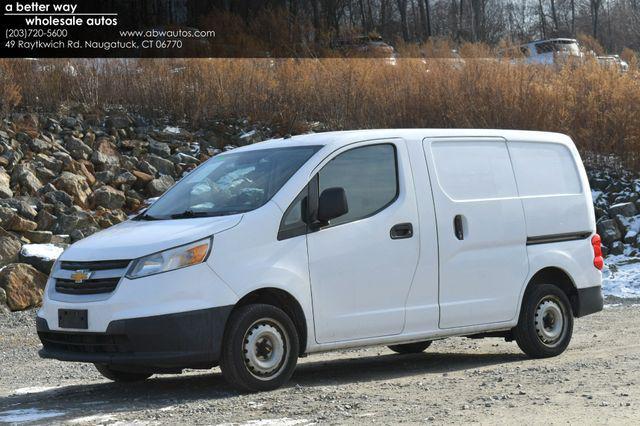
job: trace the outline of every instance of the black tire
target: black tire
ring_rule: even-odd
[[[289,316],[283,311],[275,306],[264,304],[251,304],[239,308],[232,313],[228,321],[224,336],[220,364],[223,376],[231,385],[243,391],[254,392],[272,390],[281,386],[290,379],[296,366],[299,352],[299,340],[296,328]]]
[[[565,293],[555,285],[547,284],[539,284],[526,291],[524,298],[518,324],[513,331],[516,342],[522,351],[533,358],[545,358],[559,355],[566,349],[572,337],[573,325],[573,314],[570,302]]]
[[[389,349],[397,353],[402,354],[410,354],[421,353],[431,345],[431,341],[425,341],[421,342],[417,342],[405,344],[393,345],[388,346]]]
[[[136,382],[145,380],[152,376],[152,373],[136,372],[131,372],[119,370],[110,366],[106,364],[94,364],[97,370],[106,378],[116,382],[128,383],[129,382]]]

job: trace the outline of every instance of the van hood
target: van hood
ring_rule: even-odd
[[[226,230],[237,225],[242,220],[242,214],[237,215],[203,218],[145,221],[139,221],[129,220],[92,235],[73,244],[60,255],[60,260],[77,261],[87,261],[133,259],[198,240]]]

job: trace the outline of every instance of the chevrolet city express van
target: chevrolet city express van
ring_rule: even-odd
[[[602,310],[600,238],[596,233],[590,188],[578,152],[568,136],[550,133],[491,130],[415,130],[340,131],[267,141],[215,156],[186,176],[139,216],[71,245],[54,265],[36,321],[44,358],[93,363],[104,376],[115,381],[143,380],[155,373],[174,373],[186,368],[209,368],[219,365],[225,378],[240,389],[254,391],[277,388],[291,377],[299,356],[316,352],[382,344],[399,353],[422,352],[433,340],[451,336],[500,337],[514,341],[531,357],[550,357],[564,352],[571,338],[574,318]]]

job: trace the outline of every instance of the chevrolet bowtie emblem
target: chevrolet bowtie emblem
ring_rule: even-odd
[[[70,276],[72,280],[76,283],[81,283],[85,280],[89,279],[91,275],[91,271],[85,270],[77,270]]]

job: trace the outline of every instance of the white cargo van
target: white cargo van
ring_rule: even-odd
[[[273,389],[290,379],[300,355],[329,350],[370,345],[387,345],[398,353],[421,352],[434,340],[451,336],[500,337],[514,341],[531,357],[550,357],[564,352],[572,336],[573,319],[602,310],[600,240],[595,228],[590,188],[578,153],[569,136],[551,133],[492,130],[427,130],[414,129],[334,132],[267,141],[215,156],[185,177],[141,215],[69,246],[54,266],[37,319],[37,329],[43,345],[41,357],[93,363],[104,376],[117,381],[143,380],[155,373],[178,373],[184,368],[209,368],[219,365],[228,381],[243,390]]]

